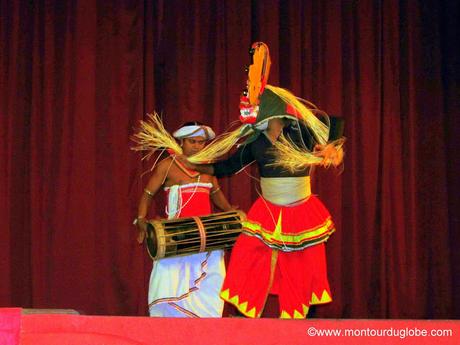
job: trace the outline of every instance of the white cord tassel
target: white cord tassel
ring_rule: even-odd
[[[168,219],[172,219],[177,218],[181,210],[182,198],[182,194],[180,190],[180,186],[178,185],[174,185],[169,188],[168,202],[165,211],[168,216]]]

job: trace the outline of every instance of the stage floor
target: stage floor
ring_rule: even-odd
[[[34,345],[90,345],[113,344],[117,345],[140,344],[305,344],[418,344],[460,344],[460,320],[381,320],[319,319],[297,320],[229,318],[215,319],[184,319],[108,316],[92,316],[69,314],[23,314],[20,308],[0,308],[0,344],[5,345],[21,344]]]

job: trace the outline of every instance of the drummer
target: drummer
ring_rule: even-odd
[[[223,301],[219,296],[225,275],[224,256],[223,249],[210,252],[200,253],[186,256],[166,258],[154,262],[150,278],[148,298],[150,316],[163,317],[222,317]],[[167,203],[165,210],[168,219],[206,215],[211,213],[211,200],[221,211],[227,211],[232,209],[220,188],[216,177],[194,171],[187,168],[172,155],[157,164],[141,196],[138,208],[138,216],[135,221],[138,231],[137,241],[142,244],[146,233],[146,221],[153,197],[162,189],[166,195]],[[196,121],[186,123],[172,134],[179,141],[185,156],[190,156],[203,149],[207,141],[216,137],[214,132],[210,127]]]

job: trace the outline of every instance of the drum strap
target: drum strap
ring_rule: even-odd
[[[192,217],[196,223],[200,234],[200,248],[199,252],[204,252],[206,248],[206,232],[203,224],[200,218],[198,217]]]

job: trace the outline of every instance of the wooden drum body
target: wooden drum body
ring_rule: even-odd
[[[150,220],[147,225],[147,231],[146,242],[148,252],[151,258],[155,260],[163,258],[187,255],[221,249],[227,249],[232,247],[242,230],[242,222],[247,219],[244,212],[238,210],[230,211],[203,216],[172,219]]]

